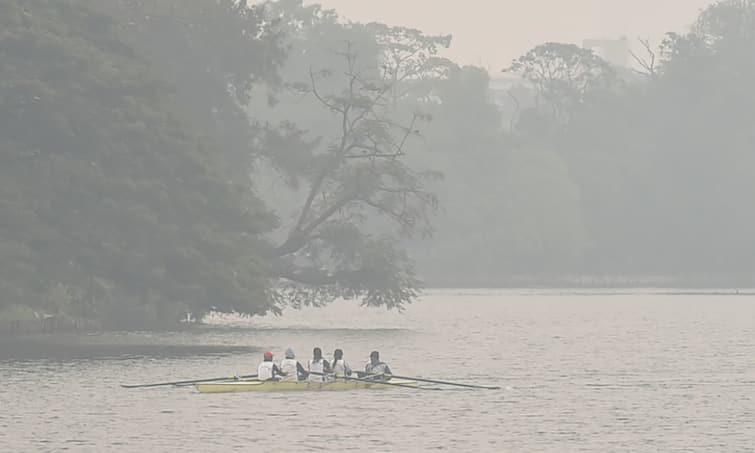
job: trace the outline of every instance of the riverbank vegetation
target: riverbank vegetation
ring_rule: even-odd
[[[589,275],[596,281],[660,281],[664,284],[746,286],[755,284],[755,212],[748,206],[755,193],[753,142],[755,51],[755,1],[724,0],[706,9],[688,32],[668,35],[659,48],[647,46],[632,70],[613,67],[591,52],[569,44],[543,43],[513,62],[506,72],[517,80],[504,101],[493,102],[489,72],[442,58],[451,36],[429,36],[415,29],[346,22],[333,11],[288,0],[247,5],[247,1],[0,0],[0,317],[6,324],[54,316],[109,329],[170,325],[190,312],[196,320],[211,309],[256,315],[346,298],[368,305],[400,309],[417,297],[424,281],[435,286],[499,286],[513,284],[562,284]]]

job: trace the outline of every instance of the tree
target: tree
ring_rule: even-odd
[[[262,235],[275,226],[275,219],[249,189],[229,181],[220,154],[212,140],[200,140],[176,113],[176,100],[147,63],[118,33],[118,21],[97,11],[84,1],[30,0],[26,2],[0,2],[0,182],[0,247],[4,258],[0,266],[0,299],[70,315],[86,313],[112,323],[133,319],[132,327],[146,327],[149,321],[171,324],[182,311],[192,311],[198,316],[212,308],[256,314],[275,309],[267,293],[268,273],[260,254],[265,245]]]
[[[324,303],[340,297],[350,299],[362,297],[365,305],[399,308],[417,297],[419,286],[412,264],[404,252],[397,248],[395,234],[388,233],[390,224],[394,232],[409,235],[430,233],[429,215],[437,208],[437,198],[423,186],[435,174],[415,171],[406,164],[406,156],[418,136],[420,125],[428,119],[418,108],[419,102],[411,90],[412,85],[443,74],[444,60],[436,58],[438,46],[448,45],[448,37],[427,37],[418,31],[371,24],[366,26],[382,50],[380,58],[363,61],[360,49],[348,41],[339,53],[343,63],[338,71],[309,69],[309,86],[298,84],[298,88],[309,93],[323,111],[331,115],[335,128],[332,133],[312,137],[290,124],[268,136],[267,148],[275,165],[287,174],[292,186],[302,185],[304,199],[292,224],[280,244],[270,252],[276,263],[274,271],[283,281],[277,301],[295,305]],[[344,87],[339,91],[323,91],[322,83],[343,72]],[[369,228],[380,219],[387,220],[381,229]],[[295,161],[297,165],[281,165]]]
[[[549,109],[552,120],[559,124],[567,124],[577,108],[588,100],[593,92],[610,88],[616,80],[616,73],[609,65],[590,50],[581,48],[575,45],[550,42],[535,47],[512,63],[511,67],[505,70],[520,76],[533,85],[536,93],[536,99],[539,109],[543,107]]]
[[[595,83],[580,102],[573,103],[567,120],[553,134],[552,112],[535,109],[525,113],[517,126],[517,143],[524,151],[552,149],[567,162],[568,173],[578,188],[579,207],[586,229],[583,265],[575,269],[589,274],[638,277],[661,276],[687,284],[718,280],[719,284],[751,281],[753,247],[745,232],[751,229],[755,218],[749,211],[741,209],[755,188],[749,175],[754,167],[751,150],[753,137],[748,121],[753,117],[754,93],[750,82],[755,73],[751,55],[755,45],[753,21],[755,1],[720,1],[704,11],[688,33],[668,35],[657,55],[646,46],[645,70],[650,77],[626,78],[618,83]],[[527,57],[525,70],[548,83],[552,67],[563,67],[562,60],[549,54],[548,64]],[[569,83],[573,76],[559,76]]]
[[[224,168],[238,184],[250,185],[250,173],[257,157],[251,145],[260,133],[254,113],[247,110],[257,86],[262,85],[277,89],[281,84],[279,71],[286,57],[283,32],[270,3],[250,4],[246,1],[232,0],[117,0],[98,3],[96,7],[119,19],[117,25],[122,39],[128,42],[170,86],[183,118],[193,126],[201,137],[217,144],[221,152],[218,159],[224,163]],[[273,101],[265,97],[264,102]]]
[[[654,107],[651,118],[656,123],[651,140],[664,151],[656,158],[656,165],[675,175],[675,180],[685,183],[672,185],[659,177],[659,192],[670,202],[663,219],[665,224],[684,232],[668,237],[667,247],[673,247],[673,255],[679,257],[679,266],[692,272],[722,274],[753,268],[753,261],[749,257],[753,249],[745,231],[750,229],[755,219],[739,208],[751,196],[755,188],[747,175],[754,167],[751,150],[753,138],[749,121],[754,113],[755,95],[751,82],[755,72],[755,64],[751,58],[755,43],[755,2],[748,0],[726,0],[717,2],[702,12],[690,32],[683,34],[669,34],[663,45],[662,76],[654,88]],[[700,237],[711,238],[703,242],[697,242]],[[678,219],[687,219],[682,226]]]

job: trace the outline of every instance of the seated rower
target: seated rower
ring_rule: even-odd
[[[372,351],[370,355],[370,361],[365,367],[365,373],[366,377],[371,378],[378,380],[389,380],[392,373],[389,366],[384,362],[380,361],[379,351]]]
[[[336,378],[350,376],[352,375],[352,371],[349,365],[343,358],[343,351],[340,349],[336,349],[334,352],[334,358],[332,366],[332,371],[335,377]]]
[[[327,380],[326,374],[331,373],[330,363],[322,357],[322,350],[318,347],[313,348],[313,359],[309,360],[307,364],[307,372],[309,373],[308,380],[315,382],[323,382]]]
[[[281,363],[281,369],[283,373],[285,373],[283,381],[295,381],[304,380],[307,378],[308,374],[302,365],[296,360],[294,351],[290,348],[288,348],[285,353],[285,358]]]
[[[259,364],[258,368],[257,379],[261,381],[276,380],[280,380],[280,376],[286,376],[287,374],[282,371],[273,361],[273,354],[270,352],[265,352],[263,356],[263,362]]]

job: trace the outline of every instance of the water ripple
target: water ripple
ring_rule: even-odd
[[[258,320],[248,326],[166,334],[118,334],[128,344],[181,345],[181,353],[123,354],[115,358],[69,357],[16,360],[7,348],[0,363],[0,442],[4,451],[213,451],[310,450],[314,446],[338,450],[419,451],[611,452],[661,451],[666,452],[753,452],[755,437],[755,298],[666,294],[621,294],[585,297],[577,294],[453,290],[433,293],[401,315],[343,304]],[[253,373],[262,347],[279,353],[292,346],[303,361],[315,345],[328,352],[339,346],[356,368],[362,365],[370,351],[377,348],[399,374],[504,387],[496,391],[453,390],[426,392],[397,388],[386,391],[201,395],[189,387],[126,390],[120,384]],[[195,345],[232,348],[215,354]]]

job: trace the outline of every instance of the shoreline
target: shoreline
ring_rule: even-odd
[[[660,285],[655,282],[639,282],[635,284],[620,281],[613,284],[580,284],[573,280],[560,285],[518,281],[518,284],[504,285],[487,285],[481,284],[451,285],[429,284],[423,289],[423,293],[439,292],[500,291],[510,292],[521,295],[559,296],[557,295],[594,296],[660,295],[671,296],[725,296],[740,297],[755,296],[755,285]],[[105,329],[101,320],[77,318],[64,315],[34,317],[37,313],[30,307],[17,305],[4,311],[0,309],[0,339],[30,336],[68,335],[83,336],[105,333],[149,331],[156,332],[182,332],[213,328],[212,324],[177,322],[172,324],[133,326],[133,329]]]
[[[47,334],[0,334],[0,361],[55,360],[122,359],[136,357],[173,357],[221,355],[258,352],[259,348],[251,346],[242,346],[199,344],[183,344],[164,338],[156,338],[153,332],[104,332],[96,334],[53,333]],[[159,332],[165,334],[171,332]]]

